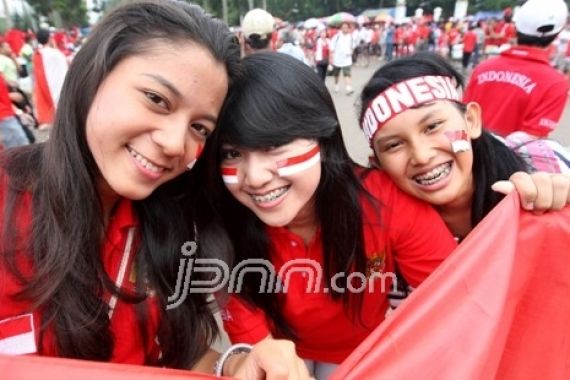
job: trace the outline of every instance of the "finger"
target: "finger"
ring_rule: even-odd
[[[531,174],[531,177],[536,187],[537,193],[536,199],[534,201],[534,211],[543,211],[548,210],[552,208],[553,200],[553,184],[551,175],[549,173],[541,172]]]
[[[313,379],[310,375],[309,371],[303,359],[298,358],[296,359],[298,371],[298,378],[301,379]]]
[[[522,207],[526,210],[534,210],[534,202],[537,197],[537,188],[533,180],[529,174],[524,172],[515,172],[509,179],[509,180],[518,192]]]
[[[560,174],[553,174],[551,177],[552,181],[553,189],[552,210],[560,210],[564,208],[570,201],[570,177]]]
[[[499,181],[494,183],[491,187],[495,192],[498,192],[506,195],[510,193],[515,190],[515,187],[511,182],[507,181]]]

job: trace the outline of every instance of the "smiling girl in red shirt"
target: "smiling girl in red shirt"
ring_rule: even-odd
[[[217,355],[208,348],[218,331],[205,294],[191,293],[175,308],[166,308],[176,282],[181,246],[186,240],[196,240],[193,212],[182,208],[179,200],[200,183],[189,173],[208,137],[213,133],[231,79],[238,70],[239,48],[226,26],[205,14],[199,7],[172,1],[133,2],[113,11],[97,26],[75,58],[68,72],[52,133],[48,142],[1,153],[0,204],[2,210],[0,248],[0,354],[29,354],[212,371]],[[308,377],[291,344],[283,341],[255,347],[249,356],[235,355],[217,368],[239,378],[266,373],[292,379]],[[201,243],[198,255],[218,253]]]
[[[377,70],[364,88],[361,95],[361,125],[381,167],[403,191],[434,206],[457,238],[463,239],[504,196],[491,188],[495,182],[512,178],[519,190],[523,206],[537,210],[560,209],[570,201],[570,177],[560,174],[536,173],[530,176],[522,171],[546,170],[556,173],[563,172],[564,159],[545,146],[538,146],[539,155],[528,157],[535,167],[530,167],[503,143],[482,128],[481,109],[475,101],[463,105],[461,98],[462,77],[443,57],[430,53],[419,53],[414,56],[390,63]]]
[[[217,162],[210,169],[222,196],[214,201],[223,209],[222,217],[235,249],[236,264],[251,269],[256,259],[282,273],[283,292],[260,292],[260,286],[268,285],[258,276],[246,274],[224,312],[225,327],[233,341],[255,343],[272,338],[290,338],[295,341],[299,355],[307,360],[316,377],[321,378],[350,354],[369,333],[383,321],[389,304],[387,294],[391,284],[390,275],[398,269],[411,284],[418,286],[453,250],[455,242],[433,209],[398,190],[384,173],[359,167],[347,155],[333,101],[325,86],[310,68],[287,56],[273,53],[261,53],[247,57],[243,62],[243,76],[228,99],[227,107],[220,121],[224,128],[206,150],[208,158]],[[288,275],[287,269],[298,264],[311,273]]]

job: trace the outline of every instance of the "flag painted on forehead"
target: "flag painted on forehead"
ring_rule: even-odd
[[[449,140],[451,145],[452,151],[455,153],[465,152],[471,150],[471,143],[468,138],[466,130],[456,130],[454,131],[445,131],[444,133]]]
[[[417,107],[423,104],[438,100],[449,100],[457,102],[461,100],[460,95],[451,77],[439,76],[422,76],[409,79],[395,84],[384,91],[371,101],[365,111],[361,122],[361,126],[371,146],[376,133],[383,125],[402,112],[408,109]]]
[[[237,184],[238,182],[238,173],[237,168],[231,167],[223,167],[221,168],[222,178],[223,182],[227,184]]]
[[[301,155],[288,158],[277,162],[277,169],[279,176],[288,176],[297,174],[308,169],[316,164],[320,161],[320,149],[319,145],[317,145],[306,153]]]
[[[188,170],[191,170],[195,165],[197,161],[202,153],[204,149],[204,148],[202,144],[198,144],[194,160],[193,160],[189,163],[187,165]]]

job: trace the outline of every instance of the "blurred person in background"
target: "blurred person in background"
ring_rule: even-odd
[[[263,9],[256,8],[249,11],[245,16],[242,23],[242,31],[244,39],[244,55],[248,55],[260,51],[267,51],[272,49],[271,44],[274,31],[274,19],[272,15]]]
[[[481,105],[483,114],[483,122],[487,129],[501,136],[506,136],[516,131],[522,131],[535,138],[547,137],[557,126],[565,107],[569,88],[566,78],[549,64],[548,48],[565,26],[569,8],[563,0],[529,0],[519,9],[514,18],[517,34],[517,45],[503,52],[499,56],[479,64],[472,73],[464,98],[465,102],[475,101]]]
[[[37,33],[36,37],[38,42],[38,47],[33,56],[32,61],[34,80],[33,95],[37,114],[37,118],[41,128],[45,128],[50,127],[54,120],[55,111],[58,103],[61,90],[67,71],[68,65],[66,57],[59,49],[55,48],[50,31],[46,29],[40,29]]]

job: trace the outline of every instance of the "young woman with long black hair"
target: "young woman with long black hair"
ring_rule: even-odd
[[[268,277],[245,274],[243,281],[232,285],[240,293],[229,299],[223,317],[232,341],[253,343],[278,338],[289,338],[295,341],[299,355],[306,360],[315,377],[324,378],[383,320],[388,307],[387,295],[396,266],[409,283],[418,286],[455,248],[455,241],[435,211],[429,206],[400,191],[384,173],[360,167],[350,159],[345,147],[333,102],[324,84],[314,72],[297,60],[279,53],[258,53],[244,59],[242,76],[228,98],[220,123],[223,127],[206,149],[206,159],[200,163],[209,167],[211,183],[206,187],[222,210],[221,217],[234,246],[236,263],[248,270],[262,262],[282,275],[271,277],[283,286],[269,287]]]
[[[184,200],[193,189],[202,186],[189,173],[208,138],[214,132],[224,99],[239,68],[239,47],[225,25],[207,15],[198,7],[180,2],[162,0],[130,3],[113,11],[95,28],[69,68],[50,139],[44,143],[2,152],[0,202],[2,209],[0,251],[0,354],[29,354],[194,369],[212,372],[217,355],[208,349],[218,332],[206,294],[190,292],[175,309],[166,307],[176,285],[181,247],[186,240],[197,240],[195,228],[200,228],[200,220]],[[266,374],[283,378],[307,378],[306,369],[295,355],[292,343],[279,342],[255,347],[250,355],[233,355],[217,372],[244,378]],[[207,238],[198,242],[198,257],[213,257],[227,260],[216,250],[209,249]]]

